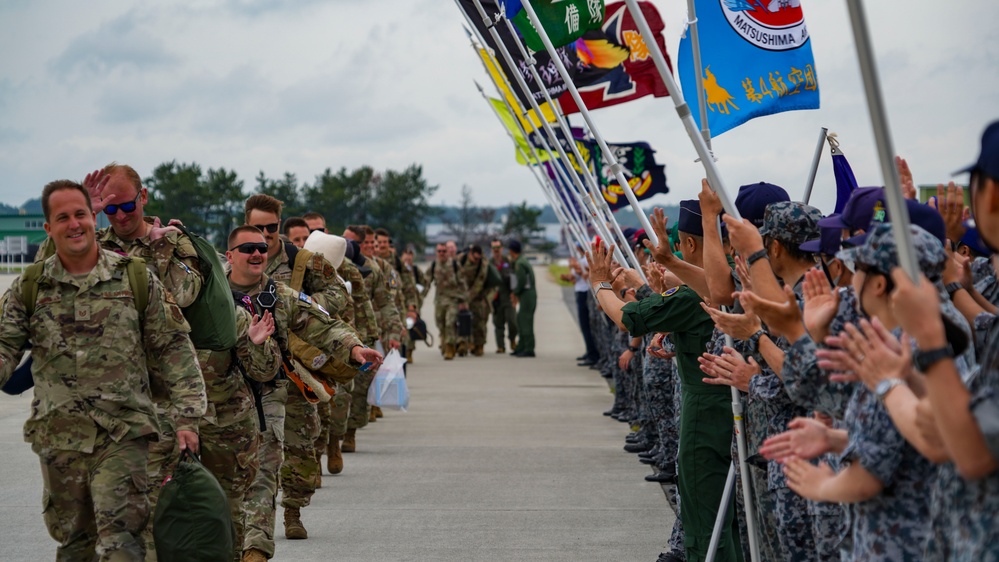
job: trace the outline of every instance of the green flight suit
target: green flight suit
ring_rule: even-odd
[[[710,341],[714,325],[709,315],[700,308],[701,298],[686,285],[624,306],[622,322],[634,338],[653,332],[668,332],[675,347],[681,386],[681,409],[678,463],[678,489],[682,504],[680,515],[685,535],[686,560],[690,562],[704,561],[731,463],[732,422],[731,391],[727,386],[714,386],[704,383],[698,360]],[[733,500],[727,509],[724,529],[715,561],[740,562],[742,558],[734,515],[735,508]]]
[[[515,351],[519,354],[526,353],[534,353],[535,341],[533,323],[537,300],[537,293],[533,268],[524,256],[520,254],[514,262],[514,272],[516,284],[512,291],[519,301],[517,313],[517,332],[519,337]]]

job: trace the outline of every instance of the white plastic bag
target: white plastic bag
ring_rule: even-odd
[[[405,362],[397,350],[393,350],[388,353],[376,374],[369,388],[367,398],[369,405],[379,407],[405,411],[409,403],[409,393],[403,369]]]

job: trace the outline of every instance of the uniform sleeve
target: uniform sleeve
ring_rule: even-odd
[[[519,296],[525,292],[528,285],[528,275],[525,266],[518,260],[515,265],[516,286],[513,291],[513,295]]]
[[[413,272],[409,268],[404,266],[401,275],[403,282],[403,293],[407,310],[407,312],[409,307],[419,308],[419,294],[416,287],[416,281]]]
[[[824,372],[819,369],[816,353],[818,348],[814,341],[807,334],[788,347],[782,369],[782,375],[785,390],[793,402],[800,406],[827,414],[836,419],[843,419],[854,388],[854,384],[830,382]]]
[[[856,462],[880,481],[884,487],[890,486],[903,458],[903,450],[906,443],[894,425],[883,405],[865,389],[860,391],[869,394],[864,397],[863,405],[855,413],[861,423],[852,425],[850,432],[850,440],[841,457],[845,461]]]
[[[348,304],[349,298],[346,287],[337,275],[335,269],[329,261],[324,258],[322,254],[316,253],[312,257],[306,269],[303,285],[304,292],[313,297],[319,297],[322,303],[332,315],[339,315]]]
[[[19,362],[28,339],[28,319],[21,296],[21,279],[19,276],[0,300],[0,386],[6,384]]]
[[[369,280],[374,284],[374,304],[380,330],[380,337],[390,341],[399,341],[402,327],[397,308],[389,294],[388,286],[384,274],[380,271],[369,276]]]
[[[188,236],[178,232],[169,232],[168,234],[152,242],[153,260],[157,272],[157,276],[172,295],[178,305],[183,308],[191,305],[200,293],[204,279],[199,269],[197,253],[191,240]]]
[[[639,301],[626,304],[622,310],[622,322],[634,338],[653,332],[681,332],[690,330],[706,322],[711,325],[710,317],[700,307],[701,300],[693,290],[686,286],[681,286],[664,295],[655,295]]]
[[[241,307],[236,307],[238,341],[236,351],[238,357],[245,369],[247,376],[256,381],[263,382],[272,380],[281,364],[281,356],[277,338],[270,337],[260,346],[252,342],[249,336],[248,331],[251,321],[250,313]]]
[[[469,302],[481,294],[482,293],[488,274],[488,266],[484,259],[479,263],[484,267],[479,267],[479,270],[476,275],[469,290]]]
[[[328,355],[345,363],[350,363],[350,353],[352,348],[362,344],[353,329],[345,323],[325,313],[314,304],[301,298],[293,290],[282,296],[285,300],[285,307],[289,312],[289,320],[288,329],[308,344],[317,348]]]
[[[205,386],[193,345],[188,335],[190,328],[172,294],[165,291],[161,282],[154,276],[149,276],[149,298],[144,317],[143,331],[145,352],[148,361],[154,361],[157,368],[149,370],[151,377],[157,377],[169,394],[172,410],[172,417],[176,422],[176,430],[197,431],[200,419],[205,413],[207,405]]]

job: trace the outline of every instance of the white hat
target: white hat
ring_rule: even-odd
[[[313,252],[321,253],[327,261],[331,263],[334,268],[339,268],[343,261],[345,256],[347,243],[344,238],[336,235],[329,234],[316,230],[311,233],[305,243],[304,248]]]

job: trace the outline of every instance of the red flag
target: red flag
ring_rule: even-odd
[[[576,42],[576,53],[579,60],[576,67],[574,83],[588,109],[606,107],[633,100],[648,95],[659,97],[667,96],[668,92],[656,69],[650,52],[624,2],[606,4],[604,24],[601,29],[589,32]],[[639,5],[670,68],[671,62],[666,52],[663,34],[664,24],[655,6],[649,1],[638,1]],[[569,92],[560,96],[559,101],[566,114],[574,113],[579,111]]]

